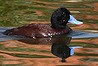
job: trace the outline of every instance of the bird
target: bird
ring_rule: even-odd
[[[51,18],[50,20],[51,24],[46,24],[38,23],[34,23],[22,26],[10,29],[7,30],[3,32],[3,34],[8,35],[19,35],[32,38],[39,38],[48,37],[52,37],[56,35],[67,34],[71,31],[73,30],[68,26],[67,27],[67,23],[70,23],[78,25],[83,24],[83,22],[81,22],[75,19],[73,15],[72,17],[72,15],[68,9],[64,7],[61,7],[57,9],[52,13]]]

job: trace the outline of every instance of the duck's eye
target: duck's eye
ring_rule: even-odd
[[[65,20],[66,18],[66,14],[62,15],[62,20]]]

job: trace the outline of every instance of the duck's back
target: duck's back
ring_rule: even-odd
[[[56,35],[65,34],[69,33],[71,29],[70,29],[67,25],[65,29],[54,29],[50,27],[52,26],[48,24],[44,24],[38,23],[40,24],[36,23],[32,23],[34,24],[31,24],[24,26],[16,28],[15,28],[8,30],[5,31],[4,34],[9,35],[20,35],[28,37],[34,37],[32,38],[36,37],[35,38],[47,37]]]

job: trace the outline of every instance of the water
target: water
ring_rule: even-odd
[[[66,65],[81,66],[91,66],[89,65],[97,66],[98,64],[97,58],[98,58],[98,37],[97,39],[98,35],[98,1],[96,0],[57,0],[20,0],[0,0],[0,26],[4,28],[2,28],[0,28],[0,41],[4,41],[2,42],[0,42],[0,62],[1,66],[3,65],[16,66],[36,66],[41,64],[43,66],[47,65],[47,64],[51,66],[52,65],[62,66]],[[28,39],[26,42],[26,39],[22,39],[25,37],[19,36],[6,36],[1,33],[7,29],[11,29],[9,28],[5,28],[6,27],[13,27],[20,26],[34,22],[47,22],[49,23],[50,18],[51,14],[55,9],[59,7],[59,6],[63,6],[67,7],[76,18],[77,19],[83,22],[84,22],[84,24],[80,26],[79,26],[68,24],[74,31],[72,32],[71,33],[67,38],[71,38],[68,44],[65,43],[66,39],[64,38],[61,40],[62,45],[59,46],[59,44],[53,44],[57,42],[57,43],[61,41],[59,40],[51,38],[35,39]],[[62,63],[60,62],[61,60],[60,58],[62,57],[64,57],[57,54],[60,53],[62,54],[60,55],[65,55],[63,54],[67,52],[62,50],[66,50],[65,49],[66,46],[70,48],[70,47],[77,46],[82,47],[84,48],[75,49],[75,53],[74,56],[70,56],[70,57],[66,59],[66,63]],[[56,50],[60,47],[61,48],[61,51],[55,52],[57,51],[51,53],[52,50]],[[60,57],[59,59],[56,57]],[[13,39],[15,40],[12,40]],[[18,40],[19,39],[21,40]],[[37,42],[34,42],[35,41]],[[25,59],[27,60],[24,60]]]

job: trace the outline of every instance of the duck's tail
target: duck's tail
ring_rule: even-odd
[[[25,38],[23,36],[19,36],[15,35],[13,36],[7,34],[10,34],[10,31],[9,30],[13,28],[8,28],[0,27],[0,42],[11,40],[21,39]]]

